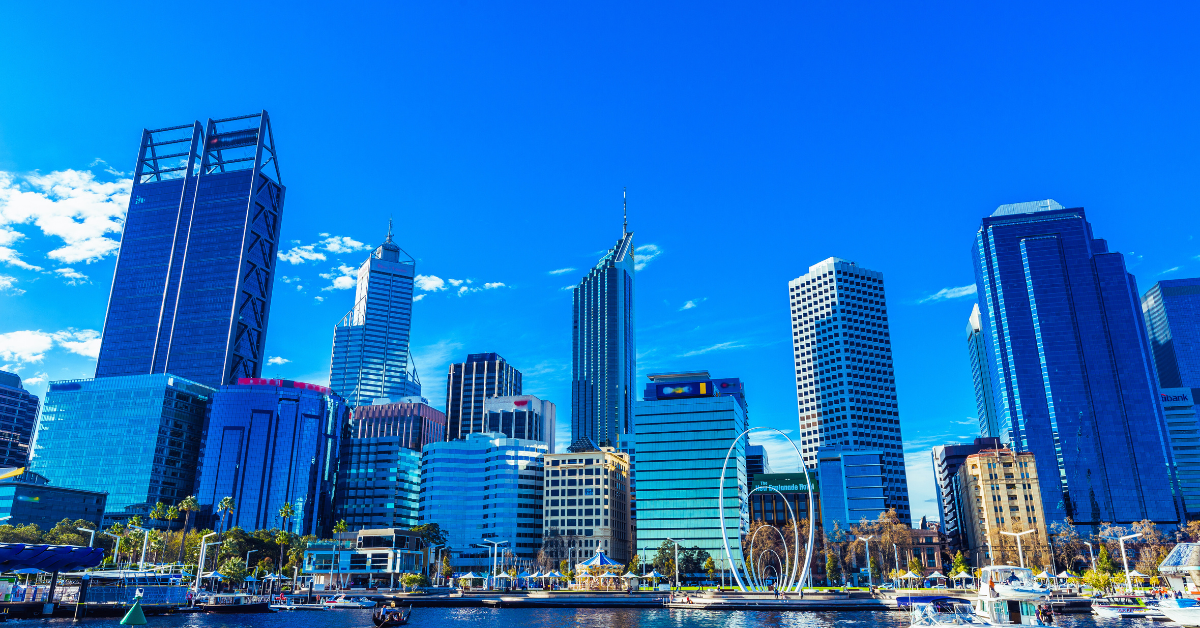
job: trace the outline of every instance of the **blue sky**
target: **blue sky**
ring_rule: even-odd
[[[570,286],[620,234],[622,186],[629,189],[630,225],[642,253],[637,295],[638,373],[695,368],[745,379],[752,423],[789,430],[796,421],[786,282],[826,257],[838,256],[885,273],[913,512],[935,516],[929,446],[973,437],[976,423],[963,331],[973,302],[969,245],[981,218],[1002,203],[1052,198],[1069,207],[1085,206],[1098,235],[1124,253],[1143,290],[1160,278],[1200,275],[1197,223],[1197,8],[1193,5],[1017,4],[854,5],[643,3],[562,4],[404,3],[332,5],[210,2],[203,5],[10,5],[0,25],[0,363],[17,369],[40,392],[48,380],[92,376],[139,131],[268,109],[288,191],[283,228],[284,251],[268,335],[269,375],[326,383],[333,326],[351,305],[343,268],[357,266],[395,218],[397,241],[418,260],[418,273],[439,279],[416,305],[412,346],[428,395],[441,406],[446,365],[470,352],[498,351],[525,373],[526,390],[555,402],[569,424]],[[790,470],[777,442],[776,470]]]

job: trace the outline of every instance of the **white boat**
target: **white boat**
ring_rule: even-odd
[[[974,607],[976,615],[995,625],[1023,625],[1044,626],[1052,622],[1048,602],[1049,589],[1036,581],[1030,569],[1003,565],[994,565],[982,569],[981,586]]]
[[[981,584],[979,592],[980,596],[990,595],[993,590],[1000,598],[1011,599],[1036,600],[1044,598],[1050,594],[1050,590],[1046,585],[1039,582],[1034,578],[1032,570],[1026,568],[1003,565],[995,565],[982,568]]]
[[[376,602],[364,598],[350,599],[343,595],[324,602],[324,606],[331,609],[356,609],[373,608],[376,606]]]
[[[974,626],[994,626],[995,624],[976,613],[972,606],[960,603],[956,604],[932,602],[920,602],[911,604],[911,626],[932,627],[973,625]]]
[[[1092,605],[1092,613],[1101,617],[1112,618],[1160,617],[1164,615],[1155,600],[1147,601],[1144,597],[1129,595],[1110,595],[1104,598],[1093,600]]]
[[[1186,627],[1195,627],[1200,626],[1200,604],[1195,599],[1187,598],[1176,599],[1170,598],[1158,602],[1158,608],[1162,614],[1174,622]]]

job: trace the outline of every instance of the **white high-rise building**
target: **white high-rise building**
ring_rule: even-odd
[[[830,258],[810,267],[808,273],[789,282],[799,417],[803,457],[807,466],[815,469],[819,447],[835,445],[860,447],[884,450],[885,508],[895,508],[903,522],[911,519],[882,274],[838,258]]]

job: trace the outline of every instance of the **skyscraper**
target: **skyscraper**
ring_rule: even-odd
[[[1095,238],[1082,208],[1066,209],[1051,200],[1000,206],[992,215],[983,219],[972,249],[980,304],[982,333],[987,337],[999,437],[1015,451],[1034,453],[1048,523],[1072,519],[1077,526],[1149,520],[1164,524],[1178,523],[1183,517],[1166,428],[1152,366],[1152,351],[1138,303],[1138,291],[1120,253],[1110,252],[1106,240]]]
[[[819,447],[834,445],[865,447],[881,450],[885,483],[884,498],[885,508],[894,508],[902,521],[912,524],[895,384],[886,303],[882,274],[838,258],[830,258],[810,267],[808,273],[789,282],[802,455],[808,467],[816,467]]]
[[[261,372],[285,190],[281,182],[268,114],[264,112],[244,116],[143,132],[122,240],[113,280],[95,376],[99,377],[170,373],[213,388],[246,377],[258,377]]]
[[[469,354],[466,362],[450,364],[447,379],[446,404],[446,440],[465,439],[469,434],[485,432],[485,398],[522,395],[522,374],[496,353]]]
[[[999,429],[996,423],[996,415],[992,387],[992,377],[987,351],[987,340],[982,331],[981,315],[978,304],[974,304],[966,329],[968,351],[977,408],[979,430],[981,435],[992,437],[997,436]]]
[[[393,242],[390,225],[386,239],[358,269],[355,305],[335,327],[330,379],[332,389],[354,406],[369,405],[379,400],[383,403],[421,395],[421,387],[415,368],[410,367],[410,335],[415,267],[415,261]]]
[[[1157,281],[1142,297],[1141,305],[1151,343],[1159,384],[1162,388],[1200,388],[1200,278]]]
[[[547,453],[555,453],[556,407],[552,402],[541,400],[533,395],[516,395],[491,397],[484,399],[485,432],[502,433],[511,438],[539,441],[547,444]]]
[[[607,252],[573,291],[571,442],[585,437],[601,446],[617,447],[623,449],[622,436],[631,433],[633,428],[633,407],[635,399],[636,353],[634,307],[635,264],[632,233],[625,230],[620,240]]]
[[[20,377],[15,373],[0,371],[0,467],[24,467],[27,463],[32,436],[36,425],[40,402],[39,398],[23,388]]]

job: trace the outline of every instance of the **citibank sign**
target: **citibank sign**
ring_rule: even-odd
[[[1166,404],[1185,405],[1192,405],[1193,403],[1191,392],[1189,388],[1175,388],[1173,389],[1166,389],[1160,390],[1160,396],[1162,403]]]

